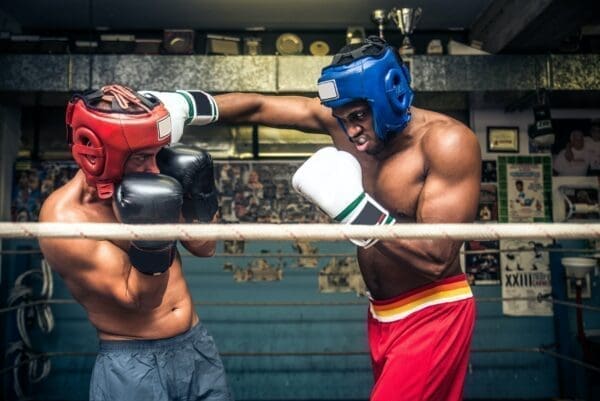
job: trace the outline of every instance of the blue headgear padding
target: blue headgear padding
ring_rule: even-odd
[[[351,63],[340,65],[333,65],[323,68],[321,76],[318,81],[318,91],[322,104],[331,108],[336,108],[357,100],[366,100],[370,105],[373,117],[374,131],[381,140],[386,141],[390,135],[403,129],[409,123],[411,116],[409,111],[414,95],[410,85],[410,75],[405,65],[400,62],[395,54],[395,50],[389,46],[383,46],[381,52],[376,55],[362,55],[361,48],[350,52],[353,56],[358,55]],[[369,40],[365,46],[373,45]]]

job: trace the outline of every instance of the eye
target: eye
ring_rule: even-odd
[[[148,160],[150,159],[151,155],[147,155],[142,154],[138,155],[134,155],[133,158],[134,162],[139,163],[143,163]]]
[[[348,116],[348,120],[351,122],[358,122],[363,121],[366,117],[367,114],[365,110],[358,110],[353,112]]]

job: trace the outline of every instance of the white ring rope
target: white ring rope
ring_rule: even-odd
[[[502,239],[600,239],[600,224],[544,223],[451,224],[400,224],[379,226],[331,224],[217,224],[129,225],[114,223],[0,223],[0,238],[34,238],[38,237],[69,238],[160,240],[172,239],[185,240],[321,240],[329,241],[346,240],[353,238],[408,239],[497,240]]]

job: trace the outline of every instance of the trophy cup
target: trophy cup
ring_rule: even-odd
[[[404,36],[402,44],[399,50],[399,54],[405,55],[414,54],[414,49],[409,39],[409,35],[412,34],[422,15],[422,10],[420,7],[414,8],[394,8],[389,13],[388,18],[393,21]]]
[[[374,9],[371,16],[373,22],[374,22],[378,25],[379,35],[380,39],[384,39],[384,35],[383,33],[385,24],[386,24],[388,20],[387,18],[386,11],[383,9]]]

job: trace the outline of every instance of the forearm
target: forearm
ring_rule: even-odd
[[[188,241],[181,241],[181,243],[189,252],[195,256],[200,257],[211,257],[215,255],[216,249],[216,241],[212,240],[190,240]],[[209,223],[214,224],[218,223],[218,214],[217,212]],[[186,222],[182,215],[181,220],[182,224]]]
[[[183,246],[191,253],[195,256],[200,257],[211,257],[215,255],[216,249],[216,241],[210,240],[198,240],[196,241],[181,241]]]
[[[323,133],[329,132],[326,126],[327,119],[331,118],[330,111],[322,107],[318,99],[301,96],[272,96],[253,93],[230,93],[214,96],[219,109],[219,121],[231,124],[260,124],[273,127],[298,129],[306,132]]]
[[[264,123],[261,112],[265,98],[262,94],[248,93],[227,93],[215,96],[219,111],[219,121],[230,124],[255,123]]]

